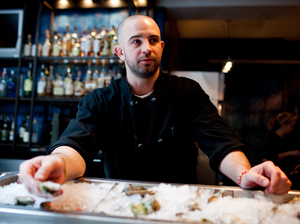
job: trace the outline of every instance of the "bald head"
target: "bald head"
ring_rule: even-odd
[[[159,31],[160,32],[158,25],[156,23],[151,17],[143,15],[134,15],[127,17],[123,20],[122,21],[119,25],[117,32],[118,38],[118,43],[121,45],[123,45],[124,37],[124,33],[122,32],[126,29],[123,28],[125,27],[129,24],[133,24],[137,22],[138,21],[144,21],[148,23],[150,23],[155,26]]]

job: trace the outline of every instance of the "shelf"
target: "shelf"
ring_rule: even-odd
[[[39,57],[38,59],[39,63],[51,63],[66,64],[70,63],[75,64],[84,64],[88,63],[99,64],[108,64],[106,63],[115,64],[119,64],[123,63],[118,57],[112,56],[102,56],[98,57]]]
[[[14,102],[16,98],[12,97],[0,97],[0,101],[10,101]]]
[[[71,97],[72,98],[66,97],[60,97],[62,98],[56,97],[58,98],[54,97],[38,97],[34,100],[37,102],[52,102],[63,103],[74,102],[78,103],[83,98],[79,97],[81,98]]]

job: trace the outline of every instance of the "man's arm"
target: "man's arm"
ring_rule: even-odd
[[[245,189],[249,189],[259,187],[265,188],[265,193],[284,194],[290,190],[291,182],[280,168],[274,165],[274,163],[270,161],[265,162],[251,168],[251,166],[247,158],[243,152],[239,151],[233,151],[223,158],[219,166],[220,171],[231,179],[238,184],[238,179],[242,172],[247,170],[249,171],[242,176],[240,187]]]
[[[57,148],[53,151],[51,155],[35,157],[29,160],[24,161],[19,168],[20,180],[25,186],[29,192],[41,196],[47,196],[39,190],[39,181],[45,181],[50,180],[62,184],[64,181],[76,178],[81,176],[84,174],[86,167],[85,161],[77,151],[70,147],[66,146],[62,146]]]

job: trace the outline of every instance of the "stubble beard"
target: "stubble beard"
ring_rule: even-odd
[[[156,72],[157,71],[161,61],[161,57],[151,57],[151,59],[154,59],[154,63],[148,65],[140,64],[139,61],[142,60],[138,58],[136,61],[129,60],[128,57],[127,58],[125,53],[125,61],[132,73],[138,77],[145,79],[152,77]]]

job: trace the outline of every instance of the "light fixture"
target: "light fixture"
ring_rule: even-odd
[[[225,61],[222,71],[223,73],[227,73],[231,70],[233,63],[230,57],[227,57],[229,58]],[[230,26],[231,20],[227,20],[226,23],[227,21],[227,41],[229,40],[230,36]]]
[[[223,73],[227,73],[231,70],[233,63],[229,57],[226,62],[224,64],[222,71]]]

